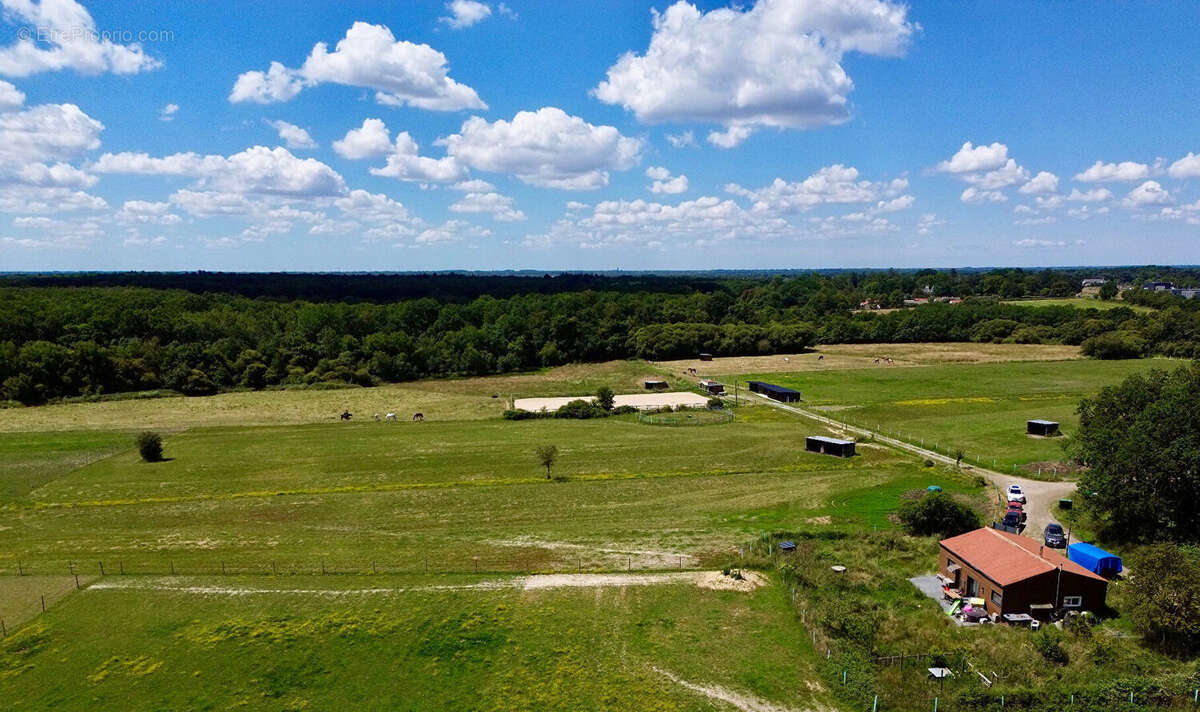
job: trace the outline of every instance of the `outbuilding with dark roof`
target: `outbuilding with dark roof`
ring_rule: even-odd
[[[793,389],[760,381],[753,380],[748,382],[749,390],[752,392],[757,393],[778,401],[787,403],[794,402],[799,402],[801,399],[801,393]]]
[[[1030,538],[990,528],[982,528],[940,541],[939,576],[948,588],[967,598],[983,598],[987,612],[1000,615],[1069,610],[1101,610],[1105,605],[1107,580]]]

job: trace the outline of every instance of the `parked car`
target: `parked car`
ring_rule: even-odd
[[[1010,484],[1007,491],[1007,497],[1008,501],[1012,502],[1014,501],[1024,503],[1026,502],[1026,497],[1020,485],[1016,484]]]
[[[1019,516],[1019,520],[1023,525],[1027,519],[1027,514],[1024,512],[1022,503],[1015,501],[1009,501],[1007,509],[1007,513],[1011,513],[1016,512]]]
[[[1009,510],[1005,515],[1001,523],[1006,527],[1010,527],[1018,530],[1022,524],[1022,513],[1018,510]]]
[[[1044,530],[1044,544],[1049,547],[1054,548],[1066,548],[1066,537],[1061,525],[1057,523],[1049,523]]]

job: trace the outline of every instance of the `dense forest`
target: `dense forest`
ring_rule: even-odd
[[[786,274],[718,273],[584,275],[348,274],[98,273],[0,276],[0,399],[28,404],[72,397],[167,389],[191,395],[282,386],[364,385],[434,376],[502,373],[567,363],[635,357],[654,359],[692,356],[700,351],[736,355],[796,352],[818,343],[964,341],[1082,344],[1089,356],[1124,359],[1151,354],[1200,357],[1200,303],[1139,288],[1143,281],[1171,280],[1181,285],[1200,284],[1200,269],[1132,267],[1068,270],[803,272]],[[1084,278],[1104,277],[1132,287],[1121,295],[1127,303],[1153,307],[1150,311],[1121,306],[1105,310],[1001,303],[1002,299],[1073,296]],[[909,298],[958,297],[962,303],[931,303],[897,310]],[[864,300],[884,309],[861,310]]]

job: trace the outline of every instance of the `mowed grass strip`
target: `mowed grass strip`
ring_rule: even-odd
[[[715,591],[684,584],[622,588],[422,592],[389,595],[302,596],[298,595],[202,596],[150,591],[84,591],[0,643],[0,692],[8,710],[311,709],[398,710],[715,710],[724,706],[663,676],[659,669],[697,685],[716,685],[790,709],[831,709],[806,650],[806,639],[783,593],[774,585],[751,592]],[[294,581],[303,588],[329,587],[329,578]],[[238,585],[236,578],[209,581],[216,586]],[[354,588],[362,581],[340,580],[332,585]]]
[[[17,562],[37,573],[63,573],[72,561],[91,573],[104,561],[108,572],[202,574],[239,571],[248,573],[301,572],[359,573],[379,571],[493,571],[600,570],[721,566],[731,562],[741,543],[765,531],[790,528],[807,521],[855,533],[891,526],[889,515],[905,492],[937,483],[952,492],[972,493],[978,489],[962,475],[903,462],[873,464],[827,458],[824,468],[603,480],[535,481],[526,483],[325,494],[248,497],[113,506],[14,510],[6,514],[7,527],[0,532],[0,570],[15,573]]]
[[[133,434],[108,431],[75,431],[71,432],[0,433],[0,505],[23,499],[39,487],[80,467],[133,447]]]
[[[803,451],[804,436],[812,429],[801,419],[728,423],[701,427],[656,427],[627,417],[596,420],[480,421],[410,423],[336,423],[317,425],[195,429],[165,438],[165,462],[145,463],[131,450],[76,470],[37,489],[31,499],[41,505],[84,504],[93,505],[182,500],[240,495],[315,494],[477,483],[498,484],[538,481],[547,475],[533,454],[536,446],[553,443],[560,449],[551,476],[569,478],[738,473],[829,467],[829,459]],[[857,464],[900,461],[899,454],[870,450]]]
[[[821,373],[760,374],[744,376],[800,389],[807,407],[825,409],[830,416],[928,446],[937,443],[940,451],[948,454],[961,447],[970,462],[1008,470],[1031,463],[1063,460],[1062,438],[1033,438],[1024,433],[1027,419],[1044,418],[1059,421],[1068,437],[1079,422],[1074,410],[1081,398],[1098,392],[1103,386],[1116,384],[1129,375],[1155,368],[1174,368],[1179,362],[1168,358],[1120,361],[1077,360],[1056,362],[958,364],[899,368],[883,365],[868,368]]]

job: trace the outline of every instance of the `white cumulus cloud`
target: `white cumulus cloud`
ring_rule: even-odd
[[[18,33],[19,39],[13,44],[0,48],[0,75],[23,77],[46,72],[72,70],[84,75],[95,75],[104,73],[133,74],[159,67],[162,63],[147,55],[139,44],[118,44],[102,36],[89,12],[75,0],[0,0],[0,15],[12,24],[19,24],[30,33],[28,37]]]
[[[278,62],[272,62],[268,70],[246,72],[238,77],[229,97],[230,102],[270,103],[291,100],[305,88],[330,83],[375,90],[378,103],[391,106],[411,106],[428,110],[445,111],[488,108],[473,89],[449,77],[446,56],[429,46],[396,39],[387,26],[355,22],[331,52],[324,41],[316,44],[302,66],[292,70]]]
[[[101,173],[182,176],[196,178],[198,187],[231,193],[253,193],[287,196],[332,196],[344,193],[346,188],[343,178],[329,166],[313,158],[300,159],[282,147],[271,148],[256,146],[230,156],[178,153],[159,158],[143,153],[128,152],[102,155],[91,168]]]
[[[1036,194],[1053,193],[1058,190],[1059,178],[1055,174],[1045,171],[1041,171],[1018,189],[1018,192],[1025,194]]]
[[[1200,176],[1200,155],[1189,152],[1187,155],[1171,164],[1168,170],[1168,174],[1174,178],[1183,178],[1196,177]]]
[[[275,129],[287,148],[295,150],[314,149],[318,147],[308,131],[298,126],[281,120],[267,122],[271,127]]]
[[[628,170],[639,161],[643,147],[642,140],[623,136],[615,127],[592,125],[555,107],[544,107],[534,112],[521,110],[511,121],[500,120],[489,122],[479,117],[472,117],[463,123],[459,133],[440,139],[437,143],[446,147],[448,156],[477,170],[512,174],[525,183],[536,186],[572,190],[596,189],[608,184],[610,170]]]
[[[448,210],[458,213],[490,214],[494,220],[504,222],[512,222],[523,221],[527,218],[523,212],[513,208],[513,198],[494,192],[486,193],[469,193],[460,200],[450,205]]]
[[[1105,163],[1101,161],[1097,162],[1084,171],[1075,175],[1074,180],[1082,182],[1117,182],[1141,180],[1147,178],[1150,174],[1150,167],[1146,164],[1128,161],[1117,163]]]
[[[972,173],[999,169],[1009,161],[1007,145],[997,142],[987,145],[975,146],[972,142],[968,141],[949,159],[938,164],[935,169],[941,172],[958,174],[965,173]]]
[[[738,128],[738,132],[710,135],[710,141],[722,146],[740,143],[754,126],[810,128],[842,123],[850,117],[848,96],[854,84],[840,63],[845,53],[854,52],[878,56],[897,56],[903,54],[917,26],[907,19],[907,5],[879,0],[759,0],[748,9],[722,8],[705,12],[682,0],[652,15],[653,34],[645,54],[626,53],[613,65],[593,92],[599,100],[627,108],[643,123],[702,121]]]
[[[1172,202],[1169,192],[1156,181],[1148,180],[1129,192],[1122,202],[1126,208],[1138,208],[1152,206],[1166,205]]]
[[[686,175],[673,176],[666,167],[656,166],[647,168],[645,175],[653,181],[649,188],[652,193],[661,194],[679,194],[687,191],[690,184]]]
[[[488,4],[474,0],[453,0],[445,5],[450,15],[439,18],[439,21],[446,24],[453,29],[460,29],[469,27],[483,20],[492,15],[492,9]]]

